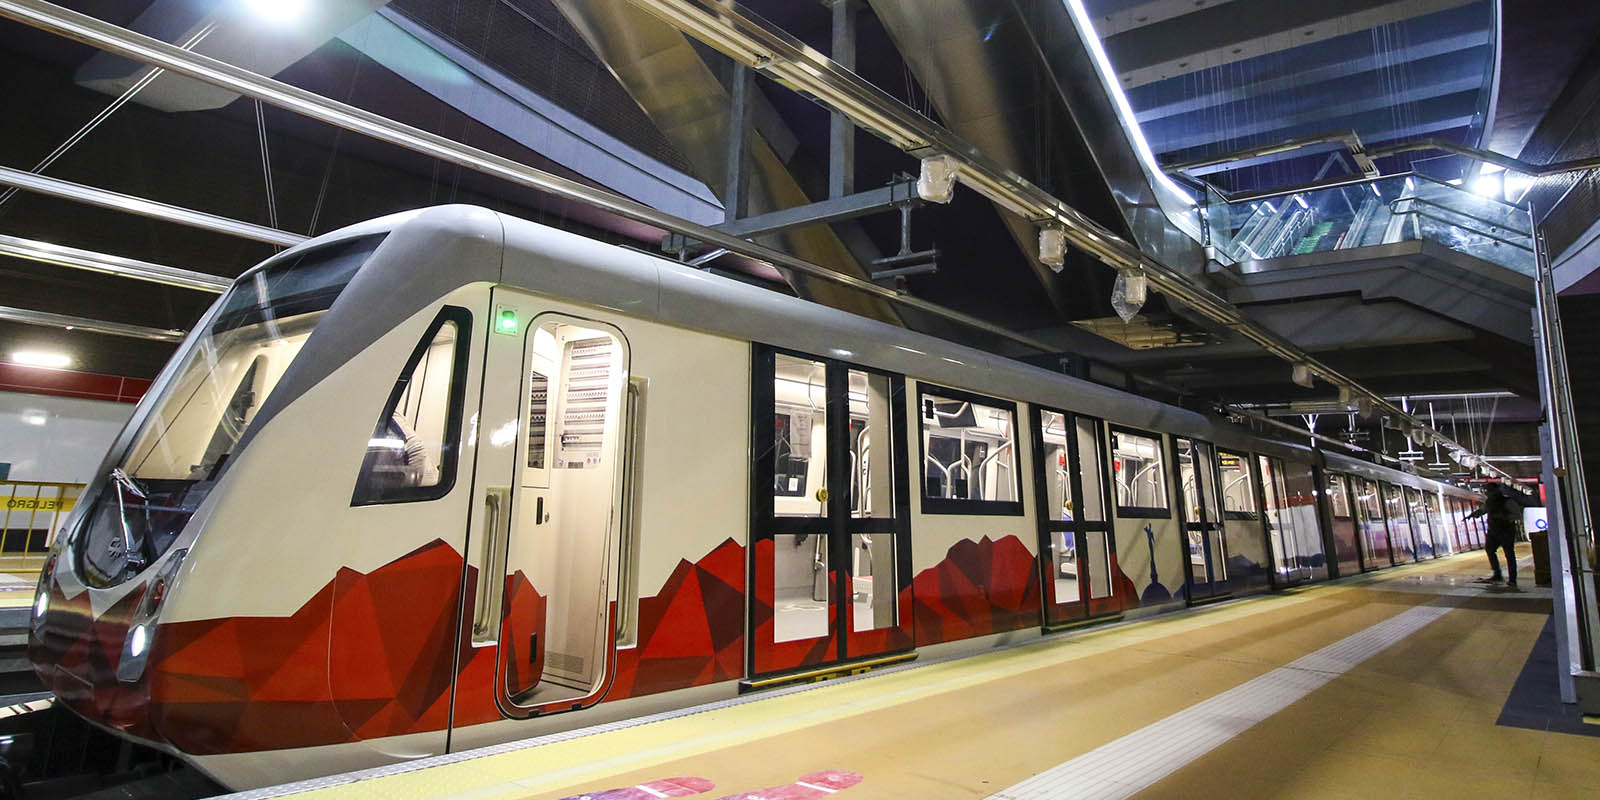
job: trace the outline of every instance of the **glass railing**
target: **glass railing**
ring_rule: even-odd
[[[1384,177],[1232,203],[1213,192],[1203,212],[1211,242],[1221,262],[1235,262],[1245,272],[1271,269],[1271,259],[1411,241],[1430,241],[1470,256],[1531,276],[1535,270],[1531,219],[1524,208],[1468,192],[1456,186],[1413,174]]]

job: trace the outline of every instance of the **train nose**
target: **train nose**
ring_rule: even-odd
[[[54,556],[43,574],[32,612],[29,654],[37,675],[59,702],[92,722],[147,740],[160,741],[149,716],[149,691],[145,676],[150,654],[158,635],[157,618],[185,552],[180,550],[170,553],[166,563],[148,579],[131,581],[114,593],[87,589],[60,578]]]

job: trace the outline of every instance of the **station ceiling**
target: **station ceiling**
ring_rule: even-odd
[[[1369,145],[1432,135],[1515,153],[1600,30],[1600,5],[1508,0],[1335,0],[1314,4],[1253,0],[1084,0],[1155,157],[1168,166],[1292,137],[1351,128]],[[568,177],[629,192],[608,179],[606,158],[652,165],[659,184],[644,188],[705,222],[723,213],[725,131],[715,128],[733,78],[727,60],[621,0],[337,0],[359,12],[360,25],[320,34],[275,73],[280,80]],[[655,250],[665,232],[623,221],[235,98],[208,107],[178,79],[159,77],[147,100],[122,107],[47,170],[51,176],[308,235],[383,214],[444,201],[477,203],[631,247]],[[1036,3],[871,0],[860,4],[857,72],[909,106],[1014,160],[1019,170],[1118,235],[1135,236],[1121,194],[1052,74]],[[1148,335],[1197,344],[1164,356],[1117,345],[1084,328],[1111,318],[1112,270],[1078,253],[1059,276],[1040,267],[1023,225],[970,191],[957,191],[955,203],[922,207],[912,214],[912,246],[940,250],[938,274],[909,278],[907,291],[1014,329],[1055,338],[1063,352],[1029,357],[1054,368],[1065,358],[1095,363],[1091,376],[1125,381],[1124,369],[1235,402],[1289,403],[1318,395],[1289,385],[1282,361],[1226,348],[1229,337],[1156,297],[1144,311]],[[15,123],[0,127],[0,164],[27,170],[111,102],[102,79],[119,71],[89,47],[0,21],[0,101]],[[0,232],[232,277],[277,248],[23,192],[0,202]],[[1465,325],[1463,333],[1413,345],[1367,341],[1330,345],[1319,354],[1383,392],[1531,391],[1526,347]],[[7,305],[158,328],[187,328],[214,297],[201,293],[0,256]],[[754,146],[762,157],[751,202],[775,208],[828,197],[828,112],[809,100],[758,77]],[[150,378],[171,352],[170,344],[0,322],[2,349],[42,345],[70,352],[84,371]],[[900,247],[898,216],[889,213],[776,238],[774,243],[830,267],[859,272]],[[1211,171],[1204,177],[1230,190],[1271,188],[1350,168],[1325,149],[1270,157]],[[171,39],[192,30],[212,3],[69,0],[65,7]],[[808,45],[830,51],[830,3],[755,0],[745,5]],[[916,160],[874,137],[856,134],[856,190],[880,186],[916,169]],[[562,158],[539,134],[554,119],[604,145],[605,158]],[[983,347],[1005,349],[994,338],[909,313],[896,321]],[[712,265],[732,277],[807,295],[763,268],[728,257]],[[1460,160],[1420,151],[1382,168],[1461,172]],[[930,61],[908,47],[942,39],[959,41],[968,61]],[[244,59],[240,37],[220,34],[195,49],[229,60]],[[262,166],[261,141],[270,153],[271,200]],[[910,27],[919,17],[951,24],[930,30]],[[515,101],[486,107],[489,94]]]

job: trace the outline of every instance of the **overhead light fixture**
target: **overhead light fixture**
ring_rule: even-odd
[[[951,201],[956,180],[959,174],[959,163],[953,156],[941,155],[923,158],[920,163],[919,176],[916,185],[917,196],[924,201],[945,204]]]
[[[21,412],[21,421],[25,424],[32,426],[45,426],[48,422],[48,415],[43,411],[36,409],[27,409]]]
[[[276,24],[284,24],[300,18],[304,15],[308,5],[306,0],[242,0],[243,5],[255,16]]]
[[[1139,313],[1147,298],[1148,280],[1142,271],[1134,270],[1119,270],[1111,293],[1111,303],[1115,312],[1126,324]]]
[[[1502,179],[1500,174],[1493,174],[1489,175],[1482,175],[1474,179],[1471,185],[1472,192],[1484,197],[1499,198],[1502,194]]]
[[[1039,235],[1039,258],[1042,263],[1048,266],[1054,271],[1059,273],[1063,270],[1066,246],[1065,233],[1062,228],[1041,228]]]
[[[1297,363],[1293,365],[1291,372],[1291,379],[1293,383],[1304,388],[1314,388],[1314,377],[1308,364],[1301,363]]]
[[[1309,205],[1307,203],[1304,199],[1302,195],[1297,194],[1292,197],[1298,204],[1303,209],[1309,209]]]
[[[46,351],[14,351],[9,358],[12,362],[21,365],[57,369],[63,369],[69,367],[73,362],[72,358],[65,353]]]

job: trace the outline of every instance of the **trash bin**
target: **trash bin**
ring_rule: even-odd
[[[1551,586],[1551,569],[1548,542],[1548,532],[1544,530],[1534,530],[1529,532],[1534,567],[1535,585],[1544,587]]]

